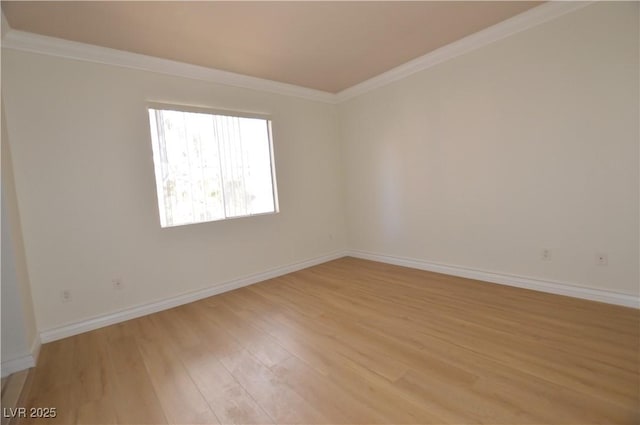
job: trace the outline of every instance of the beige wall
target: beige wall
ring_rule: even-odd
[[[2,120],[1,147],[2,151],[1,170],[2,183],[1,188],[1,300],[1,342],[2,376],[15,371],[15,367],[7,366],[13,361],[27,357],[37,353],[31,351],[38,349],[38,338],[30,285],[23,243],[20,219],[17,206],[11,157],[8,141],[6,121],[2,110]]]
[[[638,295],[639,244],[638,3],[596,4],[442,64],[336,106],[254,91],[145,72],[15,51],[3,51],[2,84],[25,249],[39,331],[215,285],[228,280],[344,250],[352,249]],[[159,225],[150,141],[145,106],[147,100],[271,114],[274,122],[274,144],[281,213],[272,215],[163,229]],[[608,253],[609,266],[595,265],[596,252]],[[122,276],[125,290],[114,291],[111,279]],[[62,304],[60,292],[70,289],[74,300]],[[552,261],[541,261],[542,248],[551,249]]]
[[[346,172],[348,246],[353,249],[487,271],[555,281],[638,296],[639,288],[639,170],[638,3],[600,3],[583,9],[419,73],[340,105]],[[609,266],[595,265],[596,252],[608,253]],[[552,261],[541,261],[542,248],[551,249]]]
[[[341,165],[339,155],[335,109],[332,105],[133,70],[7,50],[3,52],[2,85],[25,243],[38,326],[41,331],[70,322],[212,286],[237,278],[335,252],[345,250]],[[160,229],[146,103],[148,100],[272,114],[280,214]],[[111,279],[116,277],[123,277],[125,290],[114,291]],[[71,289],[73,301],[61,303],[61,290]]]

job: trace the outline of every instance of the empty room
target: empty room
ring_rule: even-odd
[[[1,305],[2,424],[640,424],[640,2],[469,1],[285,2],[145,1],[2,1]]]

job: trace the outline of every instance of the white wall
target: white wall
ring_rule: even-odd
[[[1,344],[2,376],[33,365],[39,346],[31,293],[22,237],[20,219],[17,209],[11,158],[11,154],[8,143],[5,119],[3,110],[2,115],[2,155],[1,224]]]
[[[15,173],[15,178],[38,327],[42,331],[90,317],[216,285],[233,279],[345,250],[341,165],[334,105],[140,71],[21,52],[4,50],[2,60],[2,87]],[[160,229],[146,101],[156,101],[271,114],[280,209],[279,214]],[[111,280],[116,277],[124,278],[124,291],[114,291]],[[61,290],[72,290],[72,302],[61,303]]]
[[[639,244],[638,3],[596,4],[508,38],[336,106],[271,94],[134,70],[3,49],[2,86],[28,270],[39,331],[91,317],[209,287],[247,275],[341,251],[345,248],[570,284],[633,295],[638,295]],[[145,107],[146,100],[271,114],[274,122],[274,143],[281,214],[163,229],[159,225],[149,133]],[[609,266],[595,266],[595,252],[608,253]],[[123,277],[125,290],[113,291],[111,278]],[[540,258],[542,248],[551,249],[552,260],[544,263]],[[60,292],[70,289],[74,300],[62,304]]]
[[[1,356],[3,363],[23,357],[30,354],[29,347],[26,337],[26,331],[25,322],[20,301],[20,296],[15,267],[15,257],[11,242],[12,238],[9,229],[7,218],[4,197],[3,193],[1,210],[2,224],[2,264],[1,275],[2,283],[1,292],[2,304],[1,333],[2,337]],[[3,370],[2,376],[6,376]]]
[[[340,112],[346,171],[348,245],[356,250],[565,283],[638,296],[639,290],[639,66],[638,2],[594,4],[341,104]],[[595,265],[596,252],[608,253],[608,266]],[[552,261],[541,261],[543,247],[551,250]]]

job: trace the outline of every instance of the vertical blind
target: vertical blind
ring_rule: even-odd
[[[165,227],[245,216],[276,211],[271,144],[270,120],[161,109],[149,109],[153,151],[161,224]]]

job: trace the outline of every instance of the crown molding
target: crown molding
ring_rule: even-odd
[[[123,67],[220,84],[295,97],[328,103],[335,103],[335,94],[288,84],[206,67],[99,46],[67,40],[11,29],[7,32],[2,41],[2,48],[29,52],[65,58]]]
[[[337,94],[200,66],[129,52],[51,37],[11,29],[2,13],[3,34],[2,48],[17,50],[97,63],[117,66],[204,81],[219,84],[250,89],[333,104],[343,102],[469,52],[530,28],[544,23],[591,4],[595,1],[550,1],[438,49],[342,91]]]
[[[336,95],[338,104],[409,76],[497,41],[549,21],[593,3],[593,0],[588,1],[551,1],[538,6],[444,46],[363,82],[355,85],[340,92]]]

